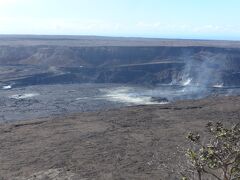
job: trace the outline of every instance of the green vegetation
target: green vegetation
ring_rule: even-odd
[[[208,140],[204,143],[202,139],[199,134],[190,132],[187,137],[191,142],[192,148],[188,149],[186,154],[188,158],[188,164],[186,169],[182,175],[182,180],[191,180],[195,179],[202,180],[214,179],[221,180],[240,180],[240,123],[228,128],[221,123],[214,124],[210,122],[206,126],[209,136]]]

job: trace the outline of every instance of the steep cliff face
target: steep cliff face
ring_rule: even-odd
[[[211,58],[215,62],[220,64],[224,63],[230,67],[234,67],[234,61],[240,57],[240,50],[238,49],[221,48],[205,47],[164,47],[69,47],[47,46],[34,46],[20,47],[0,46],[0,64],[25,64],[40,65],[62,67],[74,67],[83,65],[93,67],[113,66],[133,64],[144,63],[168,61],[180,61],[199,60],[199,61]]]
[[[181,56],[185,54],[186,48],[152,47],[71,47],[30,47],[5,47],[0,47],[0,64],[26,64],[51,66],[64,67],[86,66],[91,67],[113,66],[133,64],[142,63],[146,63],[158,61],[164,61],[172,59],[177,59]]]
[[[240,86],[240,49],[236,48],[224,48],[195,46],[189,47],[172,47],[168,46],[140,47],[135,46],[133,47],[101,46],[103,47],[79,47],[51,46],[44,45],[40,46],[0,46],[0,65],[13,65],[32,66],[44,69],[43,73],[32,74],[31,76],[24,76],[17,81],[28,84],[47,83],[89,82],[108,83],[126,83],[159,84],[177,84],[184,85],[186,84],[210,86],[217,85]]]

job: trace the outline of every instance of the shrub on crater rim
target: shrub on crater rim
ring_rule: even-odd
[[[193,145],[193,147],[187,150],[186,154],[188,158],[189,165],[184,173],[181,173],[183,177],[181,178],[184,180],[196,179],[203,180],[209,179],[226,180],[240,180],[240,123],[236,124],[229,128],[225,127],[222,123],[218,123],[214,124],[209,122],[206,127],[210,136],[207,143],[203,143],[203,142],[199,134],[191,132],[188,134],[187,138]]]

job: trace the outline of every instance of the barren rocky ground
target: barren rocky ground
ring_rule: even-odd
[[[187,148],[186,136],[187,132],[198,130],[205,138],[204,126],[209,121],[222,121],[227,124],[240,121],[240,96],[224,96],[239,94],[240,80],[240,41],[177,40],[165,39],[123,38],[84,36],[28,36],[0,35],[0,158],[0,180],[43,180],[47,179],[56,180],[90,180],[94,179],[139,180],[165,180],[178,179],[178,165],[185,165],[183,149]],[[128,100],[144,104],[148,98],[166,98],[170,100],[171,104],[121,107],[117,103]],[[109,86],[102,91],[83,84],[98,84],[122,84],[128,88],[113,90]],[[142,88],[139,94],[132,89],[128,90],[129,85],[152,88],[144,93]],[[188,100],[174,102],[179,94],[182,99],[207,98],[199,100]],[[167,87],[155,89],[160,85],[172,87],[171,93],[163,89]]]
[[[240,112],[240,96],[233,96],[231,97],[211,97],[200,100],[181,101],[166,105],[155,105],[128,107],[119,109],[115,109],[98,112],[76,114],[63,117],[25,121],[10,123],[1,123],[0,128],[0,179],[73,179],[101,179],[105,180],[110,179],[139,179],[150,179],[155,180],[164,179],[176,179],[177,175],[177,164],[181,163],[184,158],[180,149],[186,145],[185,137],[188,131],[192,130],[196,130],[204,134],[204,126],[209,121],[221,121],[225,123],[239,122]]]

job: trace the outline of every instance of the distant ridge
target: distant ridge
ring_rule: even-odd
[[[240,41],[216,40],[209,40],[187,39],[174,39],[154,38],[132,37],[118,37],[96,36],[89,36],[57,35],[0,35],[0,46],[39,46],[43,45],[56,46],[82,47],[117,46],[130,47],[128,46],[141,47],[161,46],[180,47],[198,46],[203,47],[214,47],[235,48],[240,48]]]

